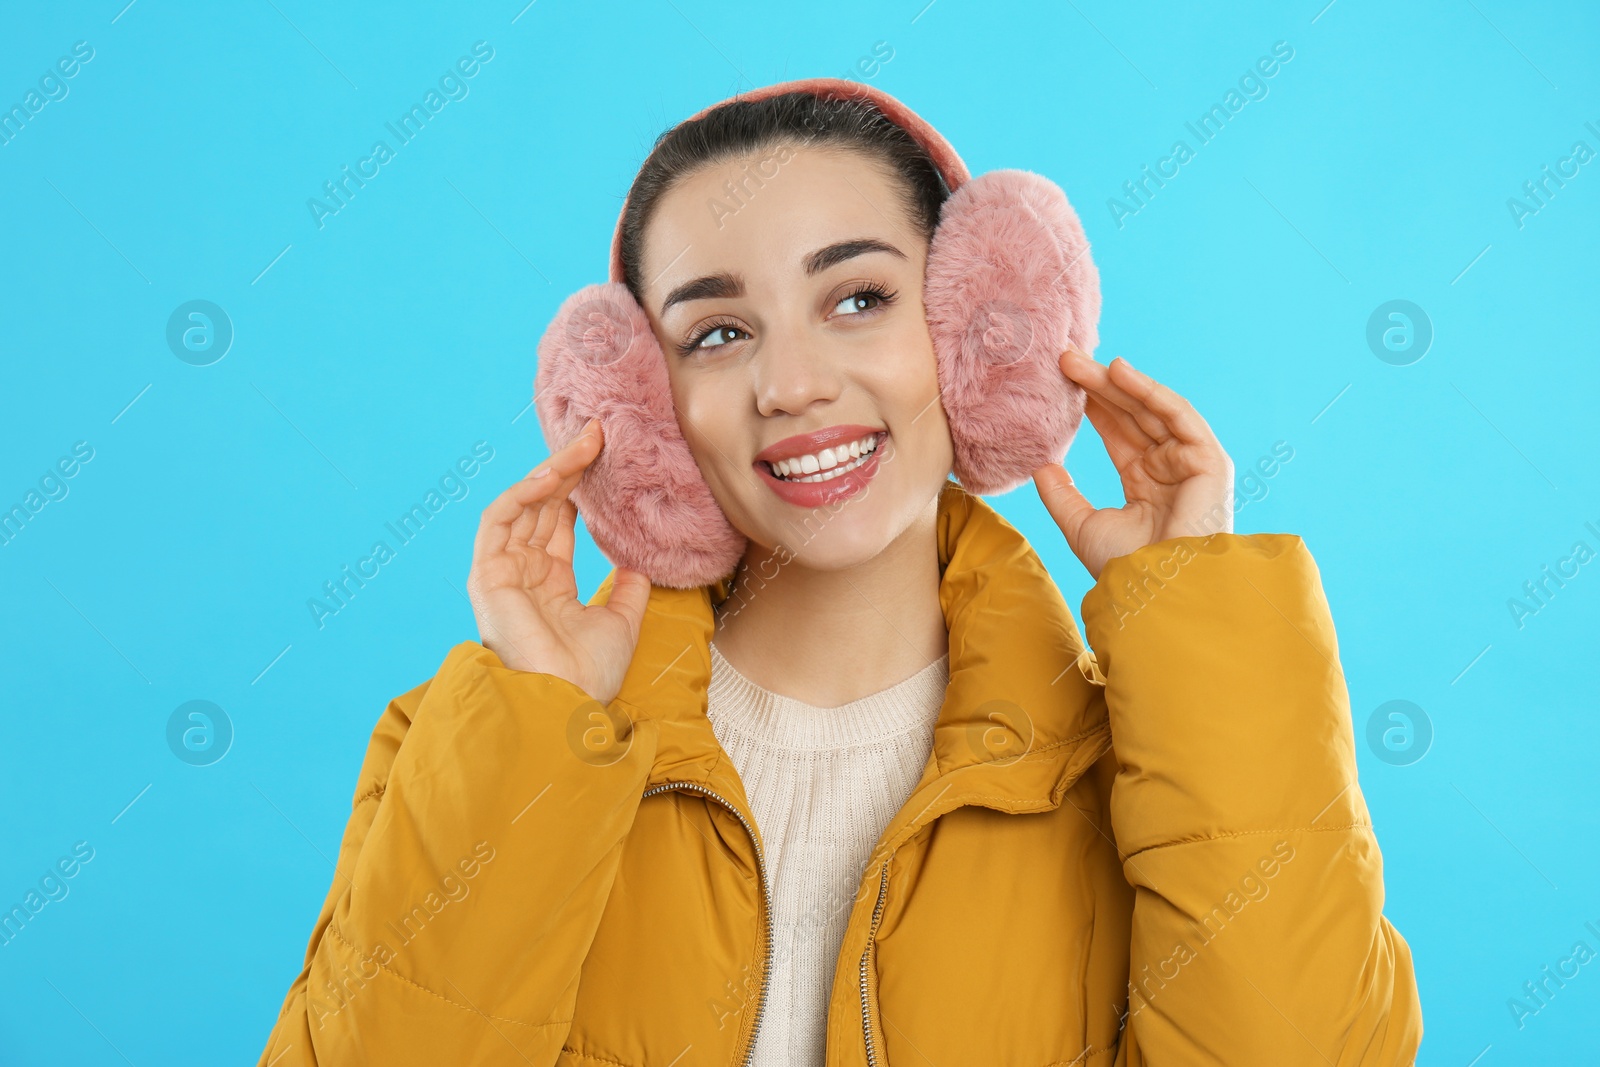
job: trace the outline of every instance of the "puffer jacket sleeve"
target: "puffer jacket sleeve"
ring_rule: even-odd
[[[1292,534],[1224,534],[1166,539],[1109,561],[1082,604],[1085,628],[1105,689],[1117,765],[1110,801],[1113,830],[1125,876],[1134,889],[1128,1007],[1114,1063],[1121,1067],[1191,1064],[1343,1067],[1411,1064],[1421,1039],[1422,1022],[1409,945],[1383,915],[1382,859],[1357,777],[1351,714],[1333,624],[1315,563],[1302,539]]]
[[[606,709],[579,687],[553,675],[509,669],[483,645],[468,640],[453,647],[432,679],[390,702],[371,736],[330,887],[311,936],[303,969],[293,982],[259,1061],[261,1067],[472,1064],[549,1065],[556,1062],[570,1025],[581,967],[602,914],[653,756],[654,727],[619,699]]]

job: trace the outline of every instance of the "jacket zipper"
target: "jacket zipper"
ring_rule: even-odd
[[[757,857],[763,900],[761,928],[765,947],[765,956],[757,996],[755,1022],[750,1031],[750,1041],[742,1062],[745,1067],[749,1067],[755,1050],[756,1037],[764,1012],[767,985],[772,963],[773,941],[770,929],[771,899],[761,844],[754,828],[733,803],[705,786],[690,781],[669,781],[647,789],[641,796],[641,800],[657,793],[677,788],[698,791],[717,800],[731,811],[748,832]]]
[[[866,945],[861,958],[859,984],[864,1041],[868,1067],[877,1067],[877,1058],[871,1028],[868,983],[868,968],[876,931],[880,920],[886,893],[889,861],[886,857],[882,867],[878,896],[874,907]]]

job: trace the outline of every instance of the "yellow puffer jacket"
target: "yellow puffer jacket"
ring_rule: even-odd
[[[1297,535],[1175,537],[1111,560],[1082,604],[1087,647],[1062,597],[1027,540],[984,501],[949,480],[939,498],[940,595],[949,630],[949,685],[922,780],[878,840],[853,900],[828,1002],[828,1065],[1396,1065],[1412,1063],[1423,1032],[1409,946],[1383,916],[1382,862],[1356,774],[1351,721],[1334,629],[1313,559]],[[373,732],[330,889],[260,1065],[470,1065],[652,1067],[747,1064],[773,956],[765,925],[769,888],[747,796],[706,715],[714,604],[730,592],[726,582],[688,591],[655,587],[621,694],[607,708],[554,675],[510,670],[476,641],[456,644],[432,679],[392,701]],[[608,598],[614,571],[590,602]]]

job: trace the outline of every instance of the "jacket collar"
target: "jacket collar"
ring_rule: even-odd
[[[1106,706],[1098,691],[1102,679],[1062,596],[1026,538],[980,497],[948,479],[940,492],[936,524],[942,575],[939,593],[949,637],[949,684],[936,722],[930,757],[913,795],[884,831],[879,848],[890,847],[928,820],[961,804],[977,804],[1010,813],[1058,808],[1065,790],[1111,745]],[[655,759],[646,787],[672,781],[694,782],[721,795],[748,815],[749,803],[736,770],[715,736],[706,713],[711,666],[709,645],[714,633],[713,607],[731,592],[731,578],[688,590],[652,587],[637,649],[617,699],[633,720],[654,719],[659,728]],[[590,602],[608,598],[614,569]]]

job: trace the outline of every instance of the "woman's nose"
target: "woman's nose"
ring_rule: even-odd
[[[782,414],[801,415],[818,402],[836,400],[840,392],[840,371],[817,339],[808,337],[798,330],[778,335],[769,334],[753,362],[753,383],[758,411],[763,416]]]

